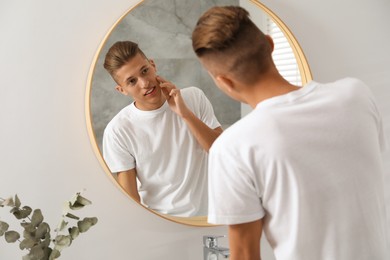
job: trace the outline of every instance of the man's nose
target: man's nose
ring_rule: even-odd
[[[141,87],[144,88],[148,88],[149,84],[149,80],[145,78],[141,78],[140,83],[141,83]]]

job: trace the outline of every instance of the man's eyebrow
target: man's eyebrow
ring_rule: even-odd
[[[149,66],[146,64],[144,65],[140,68],[140,72],[141,71]]]
[[[127,83],[131,82],[129,81],[131,80],[135,77],[131,75],[130,77],[129,75],[128,79],[127,77],[125,81]]]
[[[129,76],[129,77],[124,80],[126,81],[124,82],[129,83],[130,80],[136,77],[132,75]],[[142,66],[139,71],[142,72],[142,70],[145,70],[143,69],[148,68],[148,64],[146,64]]]

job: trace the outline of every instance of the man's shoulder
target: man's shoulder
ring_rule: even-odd
[[[329,84],[333,84],[333,89],[334,95],[336,95],[343,100],[351,100],[355,102],[358,100],[370,100],[374,99],[372,89],[371,91],[370,87],[361,80],[360,79],[348,77],[349,78],[344,78]]]
[[[349,77],[344,77],[346,78],[342,78],[334,82],[335,84],[352,85],[361,85],[359,86],[365,85],[362,80],[358,79],[359,78]]]
[[[189,107],[194,109],[197,108],[202,105],[205,99],[205,95],[203,91],[199,88],[197,87],[191,86],[189,87],[188,87],[181,89],[181,94],[184,100]]]
[[[183,88],[182,87],[181,92],[183,97],[188,97],[199,96],[204,95],[204,92],[199,88],[194,86],[191,86]]]
[[[110,120],[105,129],[105,131],[115,131],[127,126],[131,124],[131,105],[128,105],[120,110],[114,117]]]
[[[357,91],[362,90],[360,91],[365,91],[369,90],[369,87],[361,80],[357,78],[350,77],[346,77],[335,81],[324,84],[326,86],[330,86],[334,87],[336,91],[339,90],[353,91]]]
[[[256,119],[254,113],[250,114],[241,119],[223,131],[222,133],[213,144],[216,148],[214,149],[220,149],[224,150],[228,147],[234,149],[238,149],[238,148],[246,145],[252,143],[254,135],[261,135],[259,128],[255,126],[256,125]]]

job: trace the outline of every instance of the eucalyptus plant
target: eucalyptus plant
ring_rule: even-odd
[[[18,195],[5,199],[0,198],[0,207],[11,207],[10,212],[18,219],[23,230],[22,236],[18,231],[9,229],[9,224],[0,220],[0,237],[3,235],[7,243],[14,243],[18,241],[20,250],[27,251],[27,254],[23,256],[22,260],[53,260],[60,257],[62,249],[70,246],[74,240],[78,237],[80,233],[85,233],[99,221],[96,217],[86,217],[81,219],[72,212],[92,203],[84,197],[78,192],[73,196],[71,200],[65,202],[60,222],[54,230],[55,235],[53,240],[51,234],[51,229],[48,223],[44,222],[44,218],[40,209],[33,210],[30,206],[22,206]]]

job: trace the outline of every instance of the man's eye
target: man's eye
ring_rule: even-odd
[[[128,84],[133,85],[135,85],[137,81],[136,79],[130,79],[128,82]]]
[[[148,72],[149,68],[144,68],[146,69],[143,69],[142,73],[145,74]]]

